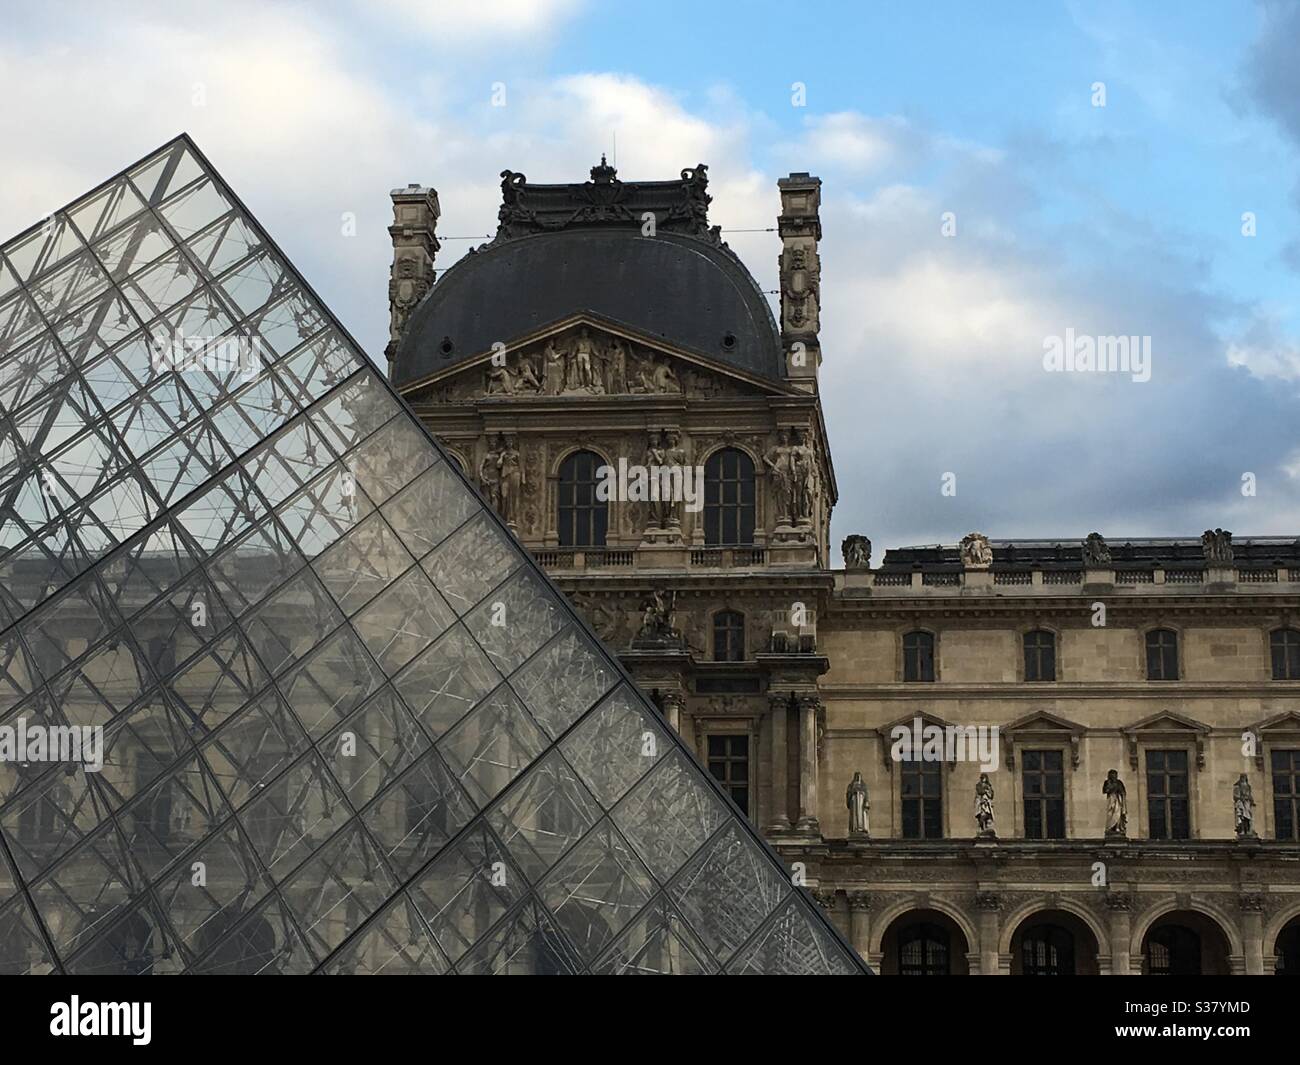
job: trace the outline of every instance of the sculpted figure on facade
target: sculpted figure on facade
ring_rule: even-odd
[[[614,336],[605,359],[607,367],[607,392],[614,394],[620,394],[627,391],[627,366],[628,360],[627,349],[620,338]]]
[[[681,445],[681,435],[676,429],[666,429],[662,435],[662,465],[682,471],[683,477],[687,468],[687,460],[685,448]],[[680,529],[684,502],[682,498],[675,496],[661,503],[666,523],[664,527],[672,529]],[[702,490],[702,486],[696,486],[696,490]]]
[[[1127,832],[1127,808],[1126,789],[1116,770],[1110,769],[1102,786],[1102,792],[1106,802],[1106,835],[1124,837]]]
[[[986,569],[990,567],[993,561],[993,550],[988,537],[978,532],[972,532],[962,539],[960,547],[960,555],[963,566],[968,569]]]
[[[790,444],[791,507],[792,523],[796,525],[811,525],[818,488],[817,483],[816,458],[813,450],[799,429],[791,429]]]
[[[1226,564],[1233,562],[1232,532],[1217,528],[1213,530],[1206,530],[1201,537],[1203,556],[1207,562]]]
[[[1254,803],[1252,790],[1248,777],[1245,773],[1241,773],[1232,790],[1236,833],[1239,838],[1248,838],[1256,836],[1253,826],[1254,814]]]
[[[666,592],[661,589],[655,589],[643,606],[642,622],[637,639],[642,641],[657,642],[680,642],[682,637],[676,625],[675,599],[677,594],[673,591]]]
[[[869,795],[860,771],[855,771],[853,778],[846,790],[846,805],[849,812],[849,836],[869,837]]]
[[[556,347],[555,339],[551,338],[546,343],[543,353],[543,379],[542,391],[544,395],[557,396],[563,393],[565,389],[566,368],[567,362],[565,354]]]
[[[497,512],[508,525],[517,527],[525,479],[522,461],[518,449],[508,442],[503,434],[499,433],[480,464],[479,479],[484,494]]]
[[[786,431],[782,429],[777,432],[777,443],[770,447],[763,458],[764,465],[768,467],[774,500],[777,506],[778,524],[787,525],[791,523],[792,519],[794,488],[792,465],[792,451]]]
[[[390,340],[387,349],[390,359],[400,341],[410,315],[431,286],[427,276],[432,273],[431,262],[426,263],[425,278],[420,276],[420,262],[415,257],[407,256],[396,261],[392,267],[388,291],[390,303]]]
[[[994,789],[987,773],[981,773],[975,788],[975,794],[974,813],[979,835],[988,837],[995,836]]]
[[[850,570],[869,569],[872,548],[871,541],[866,536],[858,534],[851,534],[842,541],[842,555],[846,568]]]
[[[1111,564],[1111,556],[1109,548],[1101,534],[1094,532],[1088,534],[1081,546],[1082,560],[1087,568],[1100,568]]]

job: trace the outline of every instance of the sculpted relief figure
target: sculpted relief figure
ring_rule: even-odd
[[[1126,836],[1127,828],[1127,809],[1126,788],[1118,776],[1117,770],[1110,769],[1102,786],[1102,793],[1106,800],[1107,807],[1106,836]]]
[[[987,773],[982,773],[975,789],[975,798],[974,811],[978,834],[982,836],[995,836],[994,795],[994,790]]]
[[[793,493],[792,451],[786,430],[778,430],[776,444],[769,448],[762,460],[770,473],[773,495],[777,505],[778,524],[787,525],[792,523]]]
[[[812,522],[815,501],[817,493],[817,478],[815,454],[798,429],[792,429],[790,441],[791,500],[791,516],[795,525],[806,525]]]
[[[391,357],[402,337],[409,316],[430,286],[418,277],[419,264],[415,258],[405,257],[396,262],[392,268],[389,286],[390,310],[390,337],[388,352]]]
[[[485,495],[503,520],[512,526],[517,526],[523,489],[526,483],[520,454],[517,448],[508,443],[504,435],[500,433],[480,464],[479,473],[480,484]]]
[[[993,563],[993,550],[988,537],[981,533],[973,532],[962,539],[960,547],[960,556],[964,567],[968,569],[986,569]]]
[[[566,363],[566,357],[555,345],[555,341],[553,337],[546,342],[543,354],[543,364],[542,391],[544,395],[559,396],[565,389]]]
[[[1101,534],[1092,531],[1081,545],[1083,564],[1089,568],[1098,568],[1110,565],[1111,561],[1111,555],[1107,544]]]
[[[842,555],[847,569],[852,570],[869,569],[872,548],[871,541],[865,536],[858,534],[851,534],[842,541]]]
[[[663,465],[683,471],[687,469],[687,460],[685,448],[681,444],[681,435],[676,429],[666,429],[662,436]],[[666,527],[677,529],[681,524],[684,500],[680,498],[672,498],[662,503],[667,521]]]
[[[1201,537],[1203,555],[1206,561],[1216,563],[1232,563],[1234,556],[1232,542],[1232,532],[1217,528],[1213,530],[1206,530]]]
[[[667,462],[666,434],[650,432],[642,464],[653,473],[656,468],[665,466]],[[672,516],[673,510],[671,501],[661,498],[647,498],[646,503],[648,510],[646,529],[667,529]]]
[[[1254,806],[1252,789],[1246,774],[1242,772],[1232,789],[1236,833],[1239,838],[1250,838],[1256,836],[1253,828]]]

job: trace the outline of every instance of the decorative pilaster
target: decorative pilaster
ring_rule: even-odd
[[[788,806],[788,717],[789,693],[768,693],[771,746],[771,758],[770,777],[772,816],[767,831],[773,834],[789,832],[791,828]]]
[[[1264,964],[1263,917],[1264,905],[1264,898],[1262,894],[1254,893],[1244,893],[1238,897],[1245,953],[1245,974],[1250,975],[1263,975],[1265,971]]]
[[[870,894],[864,891],[849,891],[847,896],[850,918],[850,943],[864,961],[868,958],[871,935],[871,920],[872,898]]]
[[[800,815],[795,829],[804,834],[821,835],[818,814],[818,775],[819,721],[820,699],[815,695],[799,695],[798,700],[800,719],[800,749],[801,765],[800,788]]]
[[[1105,900],[1109,915],[1109,941],[1111,960],[1110,975],[1133,975],[1130,954],[1132,895],[1121,892],[1111,892],[1106,895]]]
[[[978,926],[980,971],[980,975],[998,975],[1003,973],[998,946],[1000,931],[1000,912],[1002,908],[1002,898],[995,893],[983,892],[976,895],[975,902],[978,912]]]
[[[404,188],[391,190],[395,222],[388,227],[394,251],[389,284],[390,315],[389,340],[385,350],[391,376],[392,362],[412,312],[435,281],[434,258],[440,246],[435,233],[440,210],[437,193],[434,189],[412,184]]]
[[[786,375],[798,387],[814,393],[821,358],[819,341],[820,311],[820,259],[818,251],[821,229],[819,214],[821,179],[800,171],[777,180],[782,204],[778,227],[783,249],[779,259],[782,341],[787,360]]]
[[[669,690],[660,692],[660,698],[666,723],[676,732],[681,733],[681,726],[682,714],[686,705],[685,692]]]

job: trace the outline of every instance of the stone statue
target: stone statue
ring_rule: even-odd
[[[849,836],[869,837],[868,819],[870,806],[868,792],[860,771],[855,771],[853,778],[846,790],[846,805],[849,812]]]
[[[1246,774],[1242,773],[1233,787],[1234,819],[1238,838],[1253,838],[1256,834],[1253,828],[1254,808],[1252,789]]]
[[[770,448],[764,456],[763,461],[769,470],[778,513],[778,524],[790,524],[793,505],[793,478],[791,462],[791,449],[786,431],[778,430],[777,443]]]
[[[667,359],[654,363],[652,378],[653,390],[657,393],[672,393],[681,391],[680,382]]]
[[[1081,546],[1082,560],[1086,568],[1100,568],[1111,564],[1111,555],[1107,544],[1101,534],[1094,532],[1088,534]]]
[[[675,591],[666,593],[660,589],[654,589],[651,598],[644,603],[642,623],[638,634],[637,640],[662,643],[667,642],[680,642],[681,636],[675,625]]]
[[[542,386],[537,374],[532,357],[520,354],[518,363],[519,367],[516,373],[515,387],[517,392],[522,385],[529,391],[535,393],[541,392]]]
[[[556,348],[554,338],[547,341],[543,354],[543,379],[542,392],[547,395],[560,395],[565,391],[566,359],[564,354]]]
[[[842,554],[847,569],[852,570],[868,569],[870,565],[871,549],[871,541],[865,536],[858,534],[851,534],[842,541]]]
[[[480,464],[479,471],[479,481],[481,490],[493,509],[500,513],[501,509],[500,480],[500,452],[495,446],[489,446],[489,450]],[[499,435],[498,440],[502,439]]]
[[[813,515],[814,503],[817,493],[817,477],[815,456],[813,450],[797,428],[791,430],[790,445],[791,449],[790,456],[792,487],[792,518],[795,525],[811,524]]]
[[[1201,537],[1202,550],[1205,560],[1209,562],[1225,564],[1231,563],[1234,557],[1231,532],[1217,528],[1213,530],[1206,530]]]
[[[658,469],[666,464],[665,434],[652,432],[648,436],[647,446],[643,458],[643,465],[649,470],[652,477],[656,476]],[[672,515],[672,502],[661,498],[646,498],[646,505],[648,509],[647,516],[646,529],[667,529]],[[654,494],[659,495],[664,483],[661,479]]]
[[[682,446],[680,433],[673,429],[667,429],[662,436],[663,465],[681,470],[684,478],[687,463],[686,452]],[[680,498],[673,498],[660,503],[667,520],[665,527],[673,529],[680,529],[684,500]]]
[[[1127,830],[1127,803],[1125,786],[1118,776],[1117,770],[1110,769],[1102,786],[1102,791],[1107,803],[1107,820],[1105,834],[1109,837],[1125,837]]]
[[[978,532],[972,532],[963,538],[960,545],[960,556],[964,569],[988,569],[993,561],[993,550],[988,537]]]
[[[506,363],[489,362],[487,370],[486,395],[500,394],[513,395],[516,389],[515,378]]]
[[[990,837],[996,837],[994,821],[994,790],[987,773],[981,773],[980,778],[975,787],[975,797],[974,812],[979,836]]]
[[[593,392],[597,392],[596,353],[587,328],[583,327],[575,344],[573,352],[573,387]]]
[[[508,525],[515,527],[518,521],[522,490],[526,483],[520,452],[512,445],[507,443],[503,435],[498,434],[500,481],[499,495],[500,501],[499,512],[502,518]]]

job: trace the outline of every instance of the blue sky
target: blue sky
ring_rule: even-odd
[[[0,90],[24,103],[0,117],[7,158],[0,230],[12,234],[183,129],[191,133],[364,345],[377,355],[385,344],[388,189],[414,180],[439,188],[447,237],[493,230],[501,168],[521,169],[533,180],[577,180],[615,140],[621,177],[662,179],[698,162],[710,164],[713,220],[733,229],[773,226],[778,176],[805,169],[823,178],[822,292],[825,405],[841,495],[834,535],[865,531],[879,547],[957,539],[976,528],[995,537],[1193,535],[1212,525],[1242,534],[1300,534],[1300,300],[1300,7],[1295,3],[712,3],[599,4],[580,0],[378,0],[312,6],[231,1],[215,19],[210,4],[58,5],[9,13],[0,52]],[[1043,339],[1065,332],[1151,336],[1153,378],[1045,373]],[[727,237],[766,289],[775,287],[775,236],[734,232]],[[444,268],[470,245],[448,240],[437,264]],[[507,107],[490,106],[491,83],[506,84]],[[956,213],[957,236],[939,234],[943,213]],[[791,106],[791,83],[806,85],[806,107]],[[341,235],[342,213],[356,214],[357,236]],[[957,473],[957,495],[940,494],[945,472]],[[1254,212],[1257,236],[1242,236],[1242,213]],[[1092,106],[1093,83],[1105,83],[1106,107]],[[1257,495],[1241,495],[1243,473],[1256,475]]]

